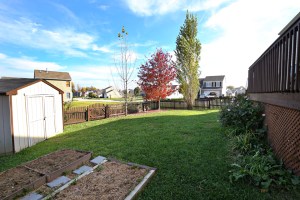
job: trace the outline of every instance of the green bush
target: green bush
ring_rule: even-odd
[[[220,120],[223,126],[227,127],[231,127],[234,133],[237,134],[241,134],[249,130],[254,131],[259,128],[262,127],[263,121],[263,108],[260,103],[255,103],[244,96],[238,96],[234,101],[233,103],[229,105],[222,108],[220,114]]]
[[[93,98],[97,98],[98,97],[97,94],[96,94],[92,92],[91,91],[88,95],[88,97]]]
[[[229,177],[231,182],[242,180],[246,180],[264,190],[267,190],[271,188],[286,188],[288,189],[293,186],[299,184],[299,178],[293,175],[292,172],[285,169],[282,161],[277,160],[272,150],[269,146],[266,138],[267,134],[267,130],[263,128],[263,109],[261,105],[249,100],[245,97],[239,95],[232,104],[223,108],[220,113],[220,119],[223,126],[226,127],[226,131],[232,139],[232,148],[236,156],[235,161],[232,165],[232,169]]]
[[[238,155],[236,162],[231,165],[233,167],[230,172],[231,174],[229,178],[231,182],[237,181],[241,179],[247,180],[254,185],[267,190],[272,186],[275,188],[289,188],[298,184],[299,184],[299,177],[293,175],[291,171],[286,170],[283,165],[283,162],[279,162],[275,157],[271,149],[269,147],[266,152],[259,150],[254,151],[247,155]]]

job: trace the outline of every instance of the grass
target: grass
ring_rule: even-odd
[[[98,104],[98,103],[106,105],[116,104],[120,104],[120,102],[115,102],[99,101],[72,101],[70,107],[70,108],[77,107],[84,107],[94,104]]]
[[[14,155],[4,156],[0,157],[0,171],[10,168],[48,153],[59,149],[70,148],[92,151],[95,156],[100,155],[150,166],[158,169],[156,174],[139,197],[139,199],[252,199],[300,199],[300,195],[299,191],[274,191],[270,193],[261,193],[259,189],[243,182],[231,184],[228,179],[231,161],[229,139],[223,134],[218,121],[218,111],[195,111],[177,110],[143,115],[132,115],[127,117],[111,118],[103,120],[83,123],[75,125],[66,126],[64,133],[26,149]]]

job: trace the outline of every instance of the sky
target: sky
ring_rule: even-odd
[[[176,39],[183,24],[187,10],[197,16],[198,22],[198,33],[197,37],[201,43],[200,77],[215,75],[226,75],[227,85],[240,86],[246,86],[248,67],[271,45],[285,25],[300,11],[300,0],[294,0],[0,0],[0,76],[33,78],[33,69],[69,72],[75,85],[86,86],[95,86],[100,89],[109,86],[121,87],[116,68],[120,54],[118,34],[124,26],[128,34],[127,40],[131,56],[130,66],[135,69],[130,84],[131,89],[136,86],[138,68],[159,48],[170,53],[175,60]]]

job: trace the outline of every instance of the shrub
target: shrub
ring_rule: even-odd
[[[265,153],[260,150],[254,151],[248,155],[242,156],[244,155],[239,155],[236,162],[231,165],[233,168],[230,172],[231,174],[229,178],[231,182],[240,180],[241,179],[247,180],[251,183],[263,189],[268,190],[271,186],[279,188],[288,188],[295,185],[299,184],[299,177],[293,175],[292,172],[285,169],[282,161],[279,162],[275,157],[271,149],[269,147]]]
[[[240,96],[234,100],[233,103],[229,105],[222,108],[220,114],[220,120],[223,126],[227,127],[231,127],[234,133],[236,134],[240,134],[245,132],[249,130],[254,131],[259,128],[262,127],[263,119],[263,107],[258,103],[253,103],[255,102],[249,100],[244,96]]]
[[[232,165],[232,169],[229,177],[231,182],[242,180],[248,180],[250,183],[255,185],[266,191],[271,187],[289,188],[292,186],[299,184],[299,178],[293,175],[292,172],[285,169],[282,161],[277,160],[272,150],[267,143],[266,136],[267,131],[263,127],[263,109],[261,105],[253,102],[242,96],[237,97],[233,103],[223,108],[220,113],[220,119],[223,126],[227,127],[225,132],[229,132],[232,139],[232,144],[233,150],[236,156],[235,161]]]
[[[92,92],[91,91],[88,95],[88,97],[93,98],[97,98],[98,97],[97,94],[96,94]]]
[[[129,114],[138,113],[141,109],[142,111],[141,105],[139,104],[129,104],[128,107],[128,112]]]

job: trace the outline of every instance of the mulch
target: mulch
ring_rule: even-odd
[[[99,199],[104,200],[121,199],[125,199],[128,194],[136,187],[146,174],[147,174],[148,170],[134,166],[130,166],[126,164],[119,163],[119,162],[110,161],[105,163],[98,168],[92,173],[80,179],[74,184],[71,185],[67,188],[59,193],[55,198],[60,200],[64,199],[77,200],[95,200]]]
[[[30,184],[43,176],[43,175],[39,173],[24,167],[17,167],[12,169],[5,171],[0,174],[0,199],[3,199],[8,196],[22,189],[26,186]]]

